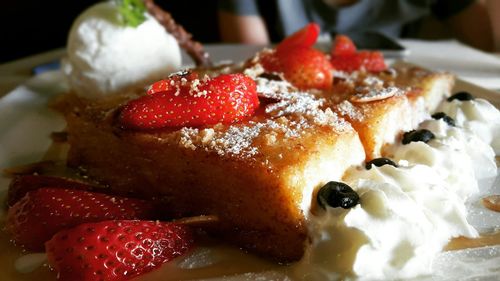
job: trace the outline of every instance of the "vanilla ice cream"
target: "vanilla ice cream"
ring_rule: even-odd
[[[137,27],[126,26],[121,20],[121,16],[114,2],[105,2],[94,5],[81,14],[74,23],[70,31],[67,47],[67,57],[63,62],[63,69],[69,81],[71,87],[80,97],[95,98],[120,92],[127,89],[146,86],[150,83],[165,77],[170,73],[179,69],[181,65],[181,57],[179,45],[174,37],[166,32],[164,28],[150,15],[146,14],[146,20]]]

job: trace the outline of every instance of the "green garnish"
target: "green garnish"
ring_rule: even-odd
[[[117,5],[120,13],[125,24],[132,27],[136,27],[142,23],[146,20],[145,16],[146,8],[142,0],[116,0]]]

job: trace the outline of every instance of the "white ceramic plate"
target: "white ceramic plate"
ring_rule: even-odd
[[[61,74],[58,70],[42,74],[35,77],[17,88],[0,100],[0,168],[20,165],[40,160],[51,143],[49,136],[51,132],[63,130],[65,123],[62,117],[47,108],[47,103],[58,94],[68,89]],[[500,245],[497,246],[449,252],[444,253],[438,256],[435,262],[435,274],[431,276],[417,279],[420,280],[500,280]],[[477,203],[471,203],[469,207],[471,224],[481,230],[491,230],[500,227],[500,214],[488,210]],[[232,46],[211,50],[214,58],[231,57],[238,61],[248,57],[261,47],[247,47],[242,51]],[[467,90],[476,96],[488,99],[498,107],[500,107],[500,95],[496,93],[462,81],[457,81],[456,90]],[[271,272],[224,277],[225,280],[254,280],[259,278],[277,280],[283,279],[282,275]],[[494,182],[481,182],[482,193],[500,194],[500,177]],[[0,194],[5,195],[9,180],[2,176],[0,180]]]

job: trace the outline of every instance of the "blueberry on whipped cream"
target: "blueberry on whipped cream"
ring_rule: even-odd
[[[317,197],[318,202],[321,207],[326,208],[327,205],[334,208],[341,207],[345,209],[351,208],[359,203],[359,196],[351,187],[344,183],[340,182],[330,181],[319,190]]]
[[[426,129],[422,129],[418,130],[413,130],[409,132],[406,132],[403,136],[402,142],[404,145],[408,144],[412,142],[422,142],[426,143],[428,142],[435,137],[433,133],[430,131]]]
[[[397,167],[397,164],[391,160],[387,158],[382,157],[380,158],[372,159],[372,160],[366,163],[365,167],[367,170],[371,169],[373,165],[379,167],[383,166],[384,165],[390,165],[396,167]]]

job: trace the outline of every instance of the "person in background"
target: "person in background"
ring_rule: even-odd
[[[57,48],[63,48],[66,44],[68,33],[73,22],[82,11],[100,1],[96,0],[81,0],[77,1],[57,0],[46,1],[30,0],[24,0],[8,1],[0,1],[0,64]],[[220,42],[217,24],[217,6],[214,1],[197,1],[195,10],[191,1],[155,0],[157,4],[172,14],[177,22],[183,25],[186,30],[193,34],[195,40],[207,43]]]
[[[407,37],[418,38],[422,21],[430,16],[437,18],[444,25],[451,36],[473,47],[487,51],[494,51],[494,41],[493,30],[486,2],[500,2],[496,0],[422,0],[418,1],[406,0],[218,0],[218,11],[220,34],[223,41],[251,44],[268,44],[272,42],[277,42],[296,31],[309,22],[313,21],[319,24],[323,33],[361,34],[368,31],[375,31],[394,38]],[[490,5],[500,5],[491,3]]]
[[[490,18],[492,22],[492,26],[494,38],[495,48],[495,52],[500,52],[500,1],[496,0],[482,0],[482,2],[486,3],[486,6],[490,16]]]

